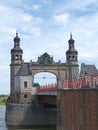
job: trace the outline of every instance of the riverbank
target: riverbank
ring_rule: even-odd
[[[9,95],[1,94],[0,97],[0,105],[5,105],[7,99]]]

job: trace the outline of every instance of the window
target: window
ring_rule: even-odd
[[[17,61],[18,58],[18,53],[15,58],[16,58]]]
[[[24,82],[24,87],[27,88],[27,81]]]
[[[24,98],[27,98],[27,94],[26,95],[25,93]]]

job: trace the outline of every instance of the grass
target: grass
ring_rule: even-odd
[[[5,105],[5,102],[4,101],[0,99],[0,105]]]
[[[2,94],[1,96],[0,94],[0,105],[5,105],[8,95],[6,95]]]

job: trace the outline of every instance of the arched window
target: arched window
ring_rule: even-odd
[[[27,98],[27,94],[26,95],[25,93],[24,98]]]

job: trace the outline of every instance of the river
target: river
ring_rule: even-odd
[[[30,128],[14,128],[16,127],[12,128],[8,128],[6,125],[5,118],[5,108],[7,107],[3,106],[0,106],[0,130],[55,130],[55,129],[41,128],[36,129]]]

